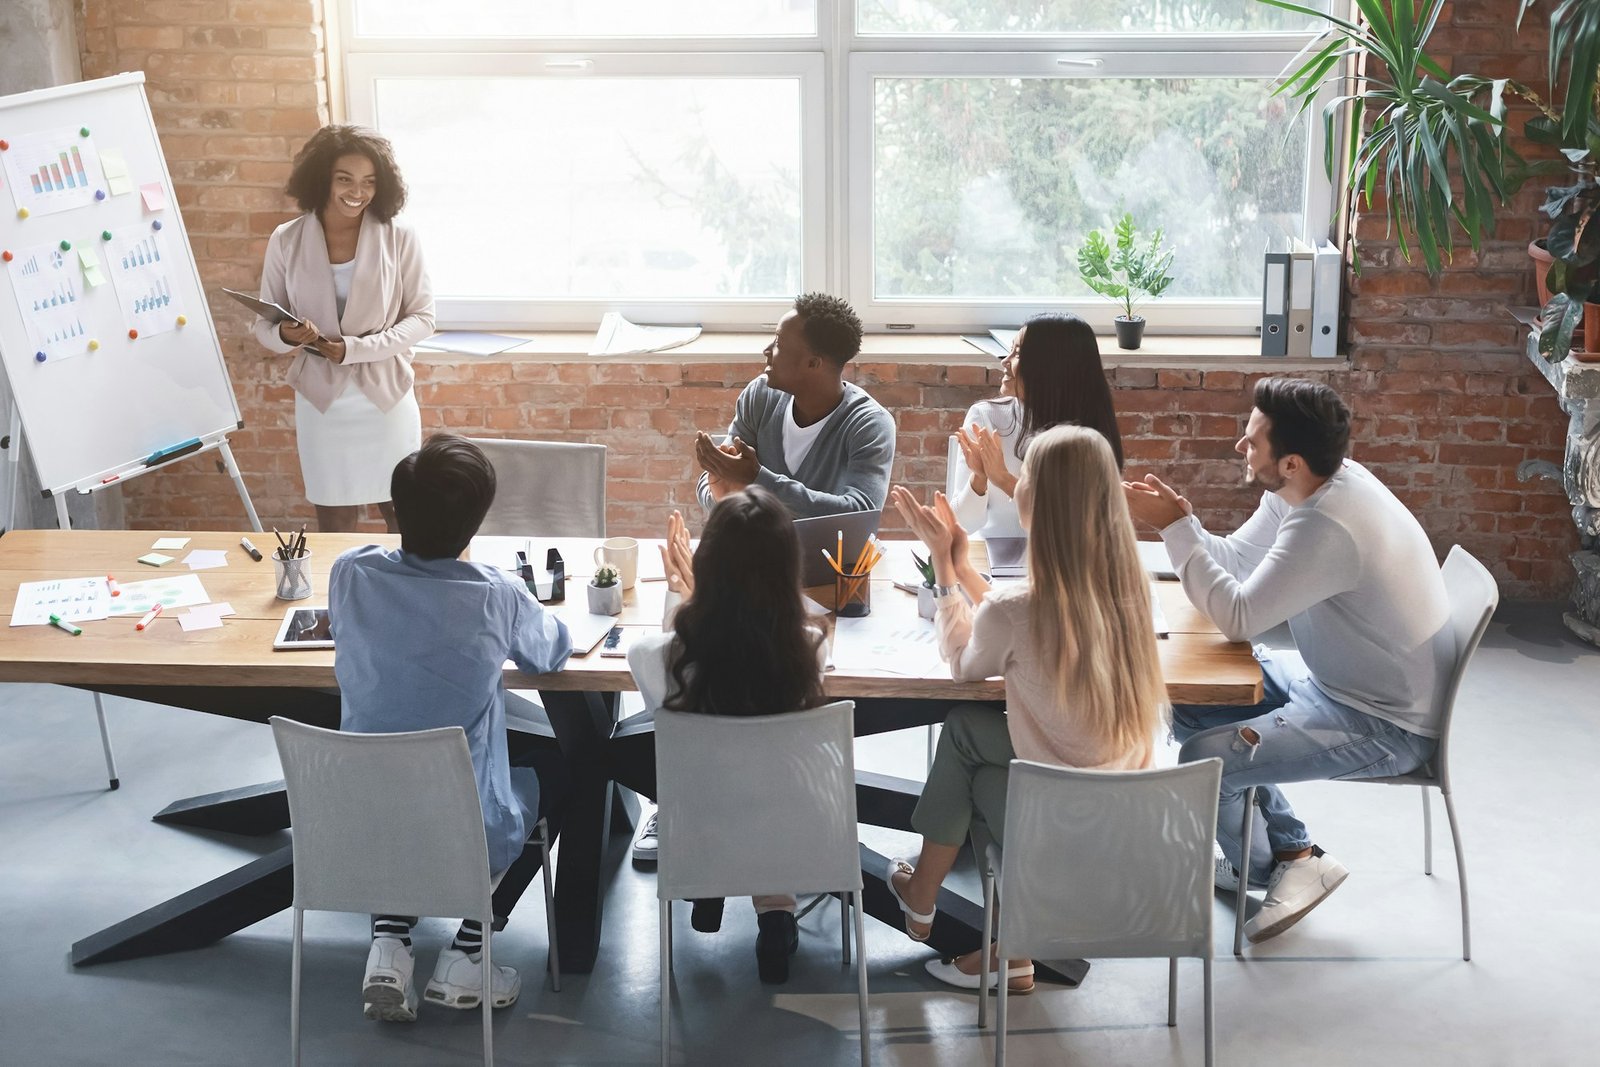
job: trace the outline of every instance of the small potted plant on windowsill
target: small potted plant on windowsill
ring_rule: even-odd
[[[596,571],[588,587],[589,610],[591,614],[619,616],[623,606],[623,598],[617,569],[609,565],[602,565]]]
[[[1146,319],[1134,313],[1137,300],[1160,297],[1175,280],[1169,273],[1175,251],[1163,247],[1164,231],[1158,227],[1141,248],[1137,227],[1131,214],[1126,212],[1113,224],[1114,248],[1099,230],[1090,231],[1077,255],[1080,278],[1094,291],[1119,303],[1124,311],[1114,321],[1119,348],[1136,351],[1141,345]]]
[[[917,591],[917,604],[919,616],[930,620],[935,618],[936,606],[933,596],[935,581],[935,573],[931,560],[922,558],[913,552],[912,557],[922,579]]]

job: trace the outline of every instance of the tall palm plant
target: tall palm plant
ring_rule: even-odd
[[[1425,49],[1445,6],[1442,0],[1354,0],[1364,24],[1284,0],[1259,0],[1268,5],[1327,22],[1327,27],[1292,63],[1274,92],[1298,100],[1301,115],[1332,91],[1320,110],[1326,133],[1324,163],[1330,178],[1341,182],[1354,204],[1362,199],[1370,208],[1379,189],[1402,256],[1410,259],[1412,236],[1429,273],[1437,273],[1454,250],[1458,230],[1476,251],[1494,227],[1495,204],[1503,202],[1522,183],[1521,160],[1503,140],[1506,81],[1465,74],[1452,77]],[[1348,120],[1349,134],[1343,175],[1337,175],[1341,120]],[[1348,74],[1348,60],[1365,57],[1378,63]],[[1454,176],[1460,179],[1460,193],[1451,186]]]

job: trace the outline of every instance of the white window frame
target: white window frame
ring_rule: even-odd
[[[827,290],[848,297],[869,328],[945,332],[1018,324],[1033,313],[1070,309],[1108,333],[1115,308],[1104,300],[1037,302],[922,297],[878,299],[873,295],[871,193],[873,78],[881,75],[1105,77],[1261,77],[1265,87],[1316,34],[1310,31],[1237,34],[907,35],[856,33],[854,0],[817,0],[817,33],[755,37],[441,38],[357,36],[353,0],[337,0],[328,45],[343,76],[348,121],[381,126],[373,90],[373,79],[399,77],[719,77],[796,76],[801,84],[802,290]],[[788,300],[452,299],[439,300],[438,322],[448,328],[592,329],[602,313],[615,310],[637,321],[703,324],[709,328],[752,329],[772,324],[788,309]],[[1143,306],[1153,332],[1249,334],[1260,324],[1259,299],[1205,300],[1163,298]],[[1323,132],[1314,107],[1307,135],[1306,237],[1321,235],[1335,208],[1335,193],[1322,166]],[[1350,0],[1334,0],[1334,10],[1347,15]]]

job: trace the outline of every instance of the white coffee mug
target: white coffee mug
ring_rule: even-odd
[[[606,540],[594,550],[594,562],[597,568],[603,564],[608,564],[616,568],[620,575],[621,587],[625,590],[633,588],[637,578],[639,546],[637,540],[629,537],[613,537]]]

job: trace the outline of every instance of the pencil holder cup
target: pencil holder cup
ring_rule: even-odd
[[[308,551],[297,557],[286,559],[281,558],[275,553],[273,557],[277,599],[291,601],[309,598],[312,594],[310,570],[311,553]]]
[[[871,613],[871,590],[870,571],[858,575],[840,574],[836,576],[835,605],[835,612],[838,617],[849,618],[863,617]]]

